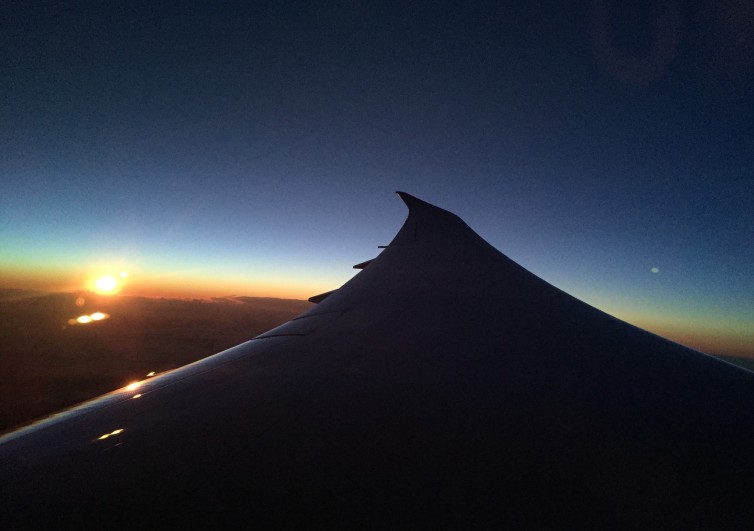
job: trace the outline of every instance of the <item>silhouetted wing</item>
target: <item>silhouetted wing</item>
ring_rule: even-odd
[[[751,488],[754,483],[754,375],[641,330],[582,303],[526,271],[486,243],[454,215],[401,192],[411,212],[392,243],[361,272],[306,313],[238,347],[142,383],[137,389],[123,389],[1,439],[0,527],[86,527],[190,525],[304,527],[409,527],[464,528],[504,526],[529,527],[748,527],[754,520]]]

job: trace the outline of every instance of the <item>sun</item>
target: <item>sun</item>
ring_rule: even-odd
[[[122,269],[118,270],[111,267],[99,269],[99,271],[95,270],[88,278],[86,284],[88,290],[103,295],[114,295],[120,293],[129,280],[130,274],[128,271]]]
[[[94,280],[94,287],[97,292],[104,294],[113,294],[117,293],[120,287],[120,283],[118,279],[111,275],[103,275]]]
[[[113,276],[109,275],[105,275],[98,278],[95,282],[95,286],[98,291],[105,293],[112,293],[116,290],[118,286],[118,282]]]

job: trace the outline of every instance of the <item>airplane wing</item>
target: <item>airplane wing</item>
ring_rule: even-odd
[[[401,192],[410,215],[392,242],[348,282],[300,316],[241,345],[179,369],[115,392],[0,438],[0,528],[164,526],[370,528],[418,527],[451,528],[528,527],[749,528],[754,521],[750,490],[754,482],[754,374],[636,328],[587,305],[533,275],[489,245],[455,215]]]

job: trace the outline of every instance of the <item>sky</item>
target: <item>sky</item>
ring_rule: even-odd
[[[0,286],[71,291],[83,289],[100,275],[128,272],[121,294],[194,297],[237,295],[303,298],[338,287],[356,272],[350,266],[375,256],[400,228],[407,211],[393,192],[400,189],[458,214],[496,248],[545,280],[610,314],[699,349],[754,357],[754,48],[754,3],[729,0],[689,2],[679,1],[593,2],[216,2],[179,4],[158,1],[110,3],[4,2],[0,8]]]

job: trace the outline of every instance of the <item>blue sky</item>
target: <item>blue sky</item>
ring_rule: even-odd
[[[479,2],[469,6],[450,3],[227,3],[177,7],[157,1],[110,7],[83,3],[72,7],[4,5],[0,119],[0,170],[3,176],[0,223],[0,262],[7,285],[19,282],[18,270],[59,270],[62,283],[76,283],[65,275],[118,265],[154,280],[173,278],[184,286],[212,286],[219,294],[306,296],[335,287],[354,273],[350,265],[372,257],[398,230],[406,211],[392,191],[404,190],[457,213],[494,246],[543,278],[601,308],[645,326],[721,327],[754,352],[754,251],[754,111],[751,100],[754,35],[751,10],[733,3],[637,2],[628,6],[597,2]]]

